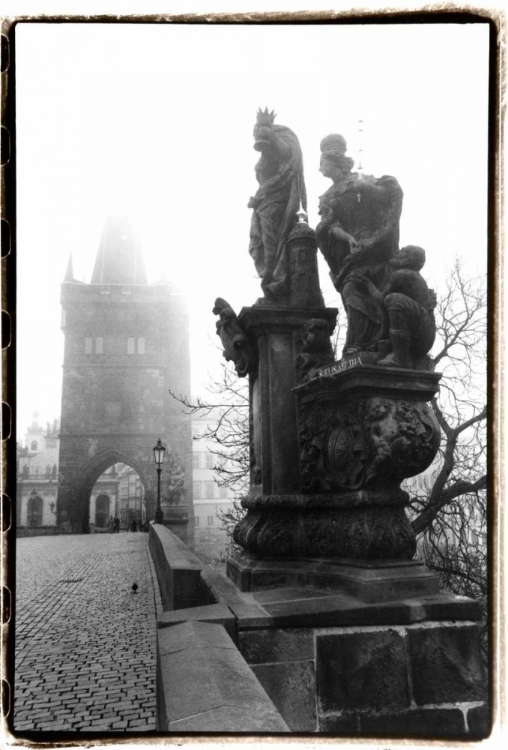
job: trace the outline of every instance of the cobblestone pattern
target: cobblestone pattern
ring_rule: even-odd
[[[156,615],[153,583],[146,534],[118,534],[24,538],[17,540],[16,571],[16,612],[14,722],[14,731],[154,731],[156,722]],[[134,581],[138,584],[137,593],[131,591]]]

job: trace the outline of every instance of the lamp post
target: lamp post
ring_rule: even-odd
[[[160,504],[160,491],[161,467],[164,460],[166,449],[162,444],[160,438],[159,438],[156,445],[153,449],[154,457],[157,468],[158,479],[157,488],[157,504],[154,522],[159,524],[163,524],[163,513]]]

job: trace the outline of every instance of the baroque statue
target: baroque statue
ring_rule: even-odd
[[[261,156],[255,167],[256,176],[259,186],[255,196],[250,198],[248,207],[253,209],[251,222],[249,251],[261,280],[265,304],[283,304],[290,294],[289,283],[289,264],[286,243],[291,229],[295,223],[300,203],[306,209],[306,194],[304,181],[302,153],[298,139],[294,132],[285,126],[274,124],[275,114],[266,110],[257,112],[257,120],[254,130],[254,149],[260,152]]]
[[[351,172],[354,160],[346,155],[347,145],[343,135],[333,134],[321,140],[321,151],[320,170],[324,176],[332,179],[333,185],[320,197],[319,210],[321,219],[316,229],[317,243],[329,266],[333,284],[340,293],[347,316],[347,334],[343,356],[376,349],[382,330],[383,315],[379,298],[369,292],[372,287],[380,290],[385,278],[387,265],[398,248],[399,236],[399,223],[402,207],[403,193],[396,179],[390,176],[376,178]]]

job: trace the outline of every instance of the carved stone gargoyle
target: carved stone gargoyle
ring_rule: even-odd
[[[217,334],[220,338],[224,349],[223,354],[224,358],[228,361],[233,361],[237,375],[240,377],[244,377],[255,368],[257,359],[255,352],[239,322],[236,314],[227,301],[222,298],[216,298],[213,310],[214,315],[219,315],[219,319],[216,323]]]

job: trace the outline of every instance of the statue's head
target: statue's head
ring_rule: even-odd
[[[354,160],[350,157],[346,155],[347,145],[345,138],[339,134],[331,134],[322,139],[320,146],[321,151],[320,170],[324,176],[332,179],[334,183],[339,182],[348,177],[354,165]]]
[[[271,134],[269,133],[273,128],[274,122],[276,115],[275,111],[269,112],[266,107],[265,110],[258,109],[256,122],[253,133],[255,141],[254,145],[254,149],[258,151],[262,151],[271,145],[267,137]]]
[[[396,253],[393,259],[396,265],[400,267],[407,268],[418,271],[422,269],[426,260],[425,250],[418,246],[409,245],[402,248]]]
[[[303,347],[303,351],[308,353],[315,352],[327,352],[331,347],[329,338],[331,333],[329,322],[324,319],[314,318],[307,321],[302,327],[301,336]]]

